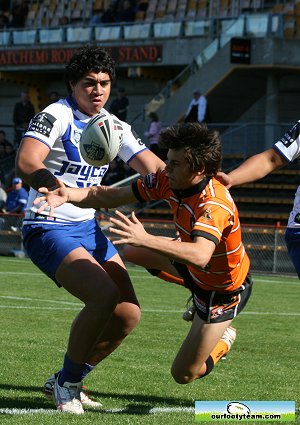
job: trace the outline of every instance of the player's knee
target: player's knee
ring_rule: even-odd
[[[136,327],[140,320],[141,316],[141,311],[138,305],[132,304],[130,304],[126,310],[126,314],[123,318],[123,328],[126,335],[128,334]]]
[[[190,383],[196,379],[198,377],[193,375],[193,374],[186,371],[182,371],[173,365],[171,369],[171,374],[176,383],[183,385]]]

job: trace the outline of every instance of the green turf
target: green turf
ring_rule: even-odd
[[[0,423],[37,425],[84,424],[98,424],[113,425],[134,424],[176,425],[194,423],[194,400],[294,400],[300,408],[299,363],[300,331],[300,281],[292,277],[266,276],[254,276],[255,283],[252,297],[245,311],[234,320],[239,334],[228,359],[220,362],[209,377],[187,385],[178,385],[171,379],[170,368],[173,358],[190,326],[180,318],[189,292],[175,285],[168,284],[150,276],[138,267],[128,267],[143,310],[141,322],[120,348],[107,359],[87,378],[86,382],[94,398],[102,401],[104,409],[95,411],[90,410],[80,417],[56,413],[53,403],[43,398],[41,388],[46,378],[60,367],[64,355],[69,327],[81,304],[62,289],[58,288],[26,259],[0,257],[0,313],[1,317],[0,340],[1,371],[0,376]],[[21,414],[22,409],[33,409],[33,414]],[[36,413],[36,409],[46,409],[46,413]],[[272,424],[268,421],[259,423]],[[296,422],[300,424],[299,415]]]

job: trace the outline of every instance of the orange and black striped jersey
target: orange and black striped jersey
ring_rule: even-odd
[[[170,189],[168,178],[165,171],[161,171],[155,174],[151,174],[133,184],[133,191],[138,200],[145,201],[163,199],[168,202],[172,209],[175,226],[183,242],[192,242],[195,237],[203,237],[215,242],[216,248],[208,264],[204,269],[187,265],[189,272],[194,281],[204,290],[225,291],[233,291],[240,287],[245,280],[249,270],[250,262],[241,239],[241,230],[237,208],[228,190],[215,178],[210,179],[206,178],[196,185],[184,190]]]

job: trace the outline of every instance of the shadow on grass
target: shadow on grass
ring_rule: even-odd
[[[147,415],[154,407],[163,408],[191,408],[194,404],[192,400],[184,400],[181,398],[153,396],[142,394],[128,394],[97,392],[94,391],[90,393],[93,399],[101,401],[104,407],[95,409],[89,409],[90,412],[107,413],[117,413],[126,414]],[[40,387],[2,384],[0,384],[0,390],[9,392],[7,397],[2,393],[0,400],[0,409],[47,409],[55,408],[52,400],[48,400],[44,397]],[[107,404],[111,406],[111,400],[120,400],[120,406],[117,408],[105,408]],[[15,394],[9,394],[13,391]]]

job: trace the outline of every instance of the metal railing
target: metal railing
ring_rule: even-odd
[[[7,28],[0,31],[0,43],[1,47],[22,46],[47,46],[47,44],[76,43],[82,44],[90,42],[118,42],[122,40],[149,40],[166,39],[182,37],[209,37],[217,40],[217,44],[221,45],[226,41],[226,37],[243,36],[266,37],[284,37],[284,30],[288,22],[293,18],[296,23],[300,16],[281,13],[260,13],[254,14],[246,14],[225,18],[215,17],[200,19],[186,19],[178,21],[174,20],[142,22],[144,21],[126,23],[122,22],[115,24],[90,25],[85,23],[60,27],[16,28]]]
[[[295,274],[293,265],[288,255],[284,240],[284,236],[285,228],[280,226],[266,226],[244,225],[242,228],[243,241],[251,262],[251,270],[259,272],[287,274]],[[23,215],[15,214],[0,214],[0,255],[13,256],[26,256],[22,243],[21,229],[22,225]],[[175,229],[172,221],[149,219],[144,222],[146,230],[152,234],[170,237],[175,237]],[[100,213],[99,223],[107,237],[112,237],[108,230],[108,218],[113,215],[113,210],[105,211],[105,210]],[[128,215],[134,208],[141,216],[144,208],[139,205],[124,206],[121,210]],[[122,248],[118,248],[121,255],[122,253]],[[136,179],[137,175],[131,177]],[[149,207],[148,203],[145,208]]]

